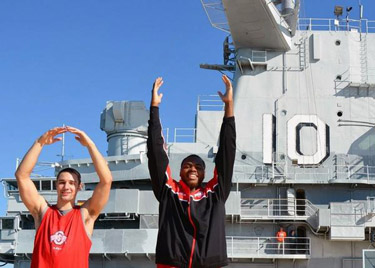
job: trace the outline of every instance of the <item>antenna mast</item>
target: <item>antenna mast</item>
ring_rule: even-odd
[[[61,162],[64,161],[65,153],[65,133],[62,133],[62,143],[61,154],[56,156],[61,156]],[[64,127],[67,125],[63,124],[63,128]]]

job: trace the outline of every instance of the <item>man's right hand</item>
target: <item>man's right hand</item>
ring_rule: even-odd
[[[49,130],[39,137],[37,141],[40,145],[47,145],[52,144],[58,141],[62,140],[62,138],[61,137],[55,138],[55,136],[67,132],[67,131],[66,127],[56,127],[54,128]]]
[[[158,77],[155,81],[153,85],[152,93],[151,106],[153,106],[158,107],[161,102],[163,95],[162,93],[158,94],[158,90],[159,90],[163,83],[162,77]]]

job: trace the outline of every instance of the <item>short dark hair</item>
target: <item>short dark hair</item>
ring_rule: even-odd
[[[183,165],[186,160],[190,158],[197,158],[201,163],[203,167],[204,170],[206,166],[204,160],[199,156],[195,154],[192,154],[188,156],[183,159],[181,163],[181,169]]]
[[[81,181],[81,175],[76,169],[70,168],[65,168],[61,170],[60,170],[57,175],[56,178],[56,180],[58,180],[58,176],[59,177],[61,173],[66,172],[70,173],[72,175],[76,175],[78,179],[78,182],[80,185]]]

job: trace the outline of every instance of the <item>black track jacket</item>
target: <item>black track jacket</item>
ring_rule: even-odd
[[[160,123],[158,107],[151,107],[147,141],[148,151],[148,165],[154,193],[159,203],[159,227],[156,251],[156,263],[180,267],[198,268],[203,267],[219,267],[227,265],[227,253],[225,233],[225,202],[230,192],[236,146],[236,137],[234,117],[224,118],[220,133],[220,146],[215,161],[214,177],[203,187],[191,193],[188,186],[181,180],[177,182],[172,178]]]

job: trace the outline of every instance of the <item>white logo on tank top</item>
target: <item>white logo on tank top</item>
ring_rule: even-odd
[[[57,245],[61,245],[65,242],[67,238],[64,233],[63,231],[57,231],[55,234],[51,235],[50,240],[50,241],[55,243]]]

